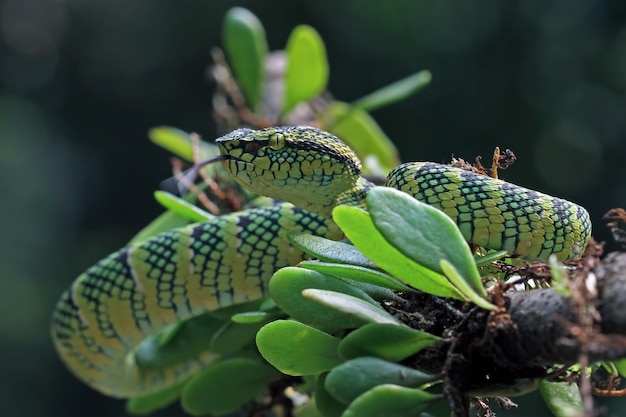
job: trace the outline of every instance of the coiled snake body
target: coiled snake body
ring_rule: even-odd
[[[142,340],[171,324],[230,305],[260,298],[267,294],[267,283],[276,269],[296,264],[304,258],[302,252],[289,244],[286,238],[288,232],[300,231],[339,240],[343,235],[330,219],[332,208],[339,204],[361,204],[371,184],[361,177],[361,163],[352,150],[332,135],[310,127],[280,127],[261,130],[239,129],[217,140],[223,166],[245,187],[256,193],[289,202],[225,215],[212,220],[163,233],[115,252],[85,271],[61,296],[52,319],[52,336],[59,354],[70,369],[84,382],[105,394],[116,397],[129,397],[157,391],[172,385],[215,357],[209,352],[203,352],[195,359],[163,369],[144,369],[135,363],[134,352]],[[441,209],[454,220],[467,240],[481,247],[506,250],[512,255],[530,259],[546,259],[551,253],[561,260],[581,254],[590,236],[591,226],[587,211],[576,204],[471,172],[434,163],[409,163],[398,166],[389,175],[386,185],[406,192],[418,199]]]

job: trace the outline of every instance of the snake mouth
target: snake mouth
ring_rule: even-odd
[[[199,162],[190,168],[185,174],[185,178],[192,181],[196,179],[198,175],[200,169],[207,165],[212,164],[217,162],[228,161],[232,161],[239,162],[257,167],[259,167],[252,162],[241,158],[239,158],[229,154],[222,154],[210,157],[206,159]],[[235,175],[235,172],[230,171],[232,175]]]

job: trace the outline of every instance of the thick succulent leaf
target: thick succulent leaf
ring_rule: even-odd
[[[622,358],[624,359],[617,360],[613,362],[620,375],[623,377],[626,377],[626,358]]]
[[[181,393],[183,386],[187,383],[184,381],[164,390],[141,396],[130,398],[126,403],[126,410],[129,414],[138,415],[147,415],[166,407],[172,404],[180,398]]]
[[[379,385],[392,384],[411,388],[415,388],[441,378],[438,376],[425,373],[391,362],[376,358],[368,357],[363,357],[348,361],[336,367],[329,372],[325,382],[325,386],[329,393],[338,400],[345,404],[349,404],[362,394]]]
[[[302,404],[295,407],[293,411],[293,416],[296,417],[336,417],[332,415],[327,415],[320,412],[320,411],[317,407],[315,400],[312,399],[307,401]]]
[[[408,291],[410,288],[395,278],[383,272],[373,269],[354,265],[312,261],[303,261],[298,265],[304,268],[318,271],[327,274],[382,287],[398,291]]]
[[[347,406],[339,401],[328,392],[325,386],[325,382],[328,374],[322,374],[318,379],[314,394],[314,400],[317,407],[324,417],[340,417]]]
[[[563,382],[554,382],[542,381],[539,386],[540,392],[547,406],[556,417],[573,417],[583,415],[584,407],[578,386],[575,384],[570,384]]]
[[[230,321],[233,315],[244,313],[248,312],[261,310],[261,307],[271,299],[268,297],[258,299],[242,303],[235,304],[215,310],[207,314],[225,321]]]
[[[379,303],[396,301],[394,302],[403,302],[404,300],[402,297],[392,290],[390,289],[375,285],[353,280],[348,278],[343,278],[347,281],[356,287],[362,290],[369,295]]]
[[[174,195],[164,191],[155,191],[154,196],[158,203],[167,209],[183,217],[191,222],[205,222],[215,217],[215,216],[184,200]]]
[[[469,247],[455,223],[443,212],[431,206],[420,202],[407,194],[389,187],[376,187],[368,192],[366,203],[376,228],[380,231],[386,240],[406,256],[421,265],[441,274],[440,260],[444,259],[454,266],[454,267],[475,291],[483,297],[486,297],[486,292]]]
[[[399,164],[398,152],[395,146],[372,117],[362,109],[353,107],[346,103],[334,101],[327,110],[332,117],[324,121],[323,128],[336,135],[349,145],[365,163],[364,172],[386,175],[391,169]],[[379,168],[378,172],[371,170],[368,161],[373,156]]]
[[[224,325],[224,321],[208,315],[200,315],[177,325],[163,338],[159,335],[148,338],[141,343],[135,354],[136,363],[143,368],[148,369],[161,369],[197,356],[202,352],[208,350],[213,337],[219,330]],[[220,356],[215,353],[217,359]]]
[[[262,322],[268,319],[271,315],[270,313],[263,311],[249,311],[251,312],[240,313],[236,314],[231,317],[232,321],[239,324],[252,324]]]
[[[291,243],[308,254],[316,258],[327,262],[349,264],[372,268],[376,267],[374,263],[366,257],[356,248],[348,243],[333,241],[322,237],[304,233],[289,233],[288,238]]]
[[[236,323],[231,321],[224,324],[214,335],[210,344],[210,349],[213,353],[227,355],[236,352],[253,342],[257,331],[265,324],[272,320],[272,316],[266,316],[264,321],[248,324],[244,324]]]
[[[283,114],[289,113],[298,103],[309,101],[323,92],[327,85],[329,70],[324,43],[317,31],[308,25],[298,25],[292,32],[289,37],[286,48],[287,60],[287,67],[285,77],[285,93],[283,107]]]
[[[355,297],[342,293],[333,291],[314,289],[306,289],[301,292],[304,297],[324,305],[339,312],[345,313],[348,317],[352,317],[367,322],[393,324],[400,325],[400,322],[388,313],[378,306]]]
[[[265,78],[265,62],[268,52],[268,47],[264,29],[258,18],[246,8],[234,7],[227,12],[224,19],[223,32],[223,43],[228,60],[240,88],[249,105],[254,111],[258,111],[261,101]]]
[[[276,304],[274,300],[269,297],[267,297],[261,304],[259,307],[259,310],[265,312],[270,312],[273,310],[278,310],[278,306]]]
[[[342,205],[337,207],[333,211],[333,219],[341,228],[354,245],[365,255],[389,273],[406,284],[425,292],[439,296],[467,300],[443,276],[415,262],[390,244],[377,229],[368,213],[356,207]]]
[[[337,349],[340,340],[322,331],[299,322],[288,320],[277,320],[266,325],[257,332],[256,340],[259,351],[266,360],[283,373],[296,376],[303,375],[313,375],[330,370],[342,362],[337,353]]]
[[[403,100],[420,91],[430,83],[432,76],[428,70],[422,70],[407,77],[392,83],[361,98],[352,103],[353,106],[364,110],[370,112],[377,109],[397,102]]]
[[[568,273],[564,266],[558,260],[555,254],[551,254],[548,259],[548,263],[550,267],[550,273],[552,280],[551,284],[551,288],[556,292],[566,297],[571,298],[571,287],[570,278]]]
[[[167,366],[195,357],[201,352],[208,350],[212,347],[228,354],[246,344],[243,339],[253,340],[255,331],[264,323],[248,324],[236,324],[231,321],[231,316],[238,313],[253,311],[257,311],[265,300],[259,299],[250,302],[234,305],[192,318],[168,327],[157,335],[148,338],[141,343],[135,354],[135,360],[139,366],[149,369],[161,369]],[[266,318],[266,322],[277,316],[273,315]],[[213,354],[218,359],[218,355],[214,350]]]
[[[189,162],[194,162],[194,147],[191,135],[187,132],[173,127],[165,126],[160,126],[149,129],[148,133],[149,139],[155,144],[182,159]],[[219,148],[213,143],[203,141],[199,141],[199,158],[206,158],[220,154]]]
[[[483,256],[476,255],[474,258],[477,267],[481,267],[492,263],[499,260],[508,255],[508,251],[502,250],[500,251],[495,251],[487,254]]]
[[[376,323],[370,323],[355,330],[344,337],[341,342],[339,348],[339,353],[342,358],[347,359],[351,359],[363,356],[371,356],[395,362],[402,360],[418,352],[423,348],[442,341],[439,337],[404,326],[400,326]]]
[[[191,138],[188,133],[176,128],[167,126],[161,126],[150,129],[148,132],[148,137],[152,142],[173,154],[187,161],[193,161],[193,150]]]
[[[354,296],[372,305],[376,305],[378,303],[362,290],[342,279],[306,269],[293,267],[287,267],[276,272],[270,281],[269,288],[270,294],[279,307],[290,316],[304,323],[324,328],[355,328],[368,322],[360,318],[333,309],[302,296],[302,291],[306,289],[320,289],[334,291]]]
[[[427,408],[431,404],[442,397],[434,395],[421,390],[403,387],[395,385],[380,385],[363,394],[351,403],[341,417],[383,417],[387,416],[402,417],[414,417]]]
[[[265,390],[267,381],[278,374],[276,370],[259,360],[244,358],[234,358],[229,360],[222,361],[211,365],[195,376],[185,385],[181,398],[181,405],[186,412],[194,416],[215,415],[222,415],[235,411],[247,402]]]
[[[472,288],[462,275],[461,276],[454,266],[450,262],[445,259],[440,259],[440,266],[446,277],[461,293],[478,306],[484,309],[493,311],[497,310],[497,307],[475,292],[474,288]]]

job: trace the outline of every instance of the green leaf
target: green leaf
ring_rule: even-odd
[[[258,112],[261,101],[265,79],[265,62],[268,51],[268,47],[264,28],[256,16],[247,9],[239,7],[234,7],[227,12],[224,19],[223,34],[222,32],[224,46],[228,60],[241,90],[249,105],[253,110]]]
[[[360,318],[351,316],[320,304],[302,296],[302,290],[314,288],[334,291],[354,296],[374,305],[378,304],[367,293],[342,279],[306,269],[293,267],[286,267],[276,272],[270,281],[269,288],[270,295],[285,313],[298,320],[318,327],[339,329],[344,328],[355,328],[367,322]]]
[[[179,129],[167,126],[161,126],[150,129],[148,132],[148,137],[152,142],[173,154],[187,161],[193,161],[193,152],[192,141],[189,134]]]
[[[483,256],[473,256],[477,267],[481,267],[490,264],[495,261],[499,260],[508,255],[508,253],[506,250],[504,250],[489,253]]]
[[[607,373],[615,377],[617,377],[619,373],[619,371],[614,361],[599,361],[601,362],[596,362],[590,366],[592,373],[601,368],[604,369]]]
[[[294,408],[293,415],[295,417],[340,417],[340,413],[338,414],[327,414],[321,413],[317,406],[315,399],[312,399],[307,401],[303,404]]]
[[[329,70],[324,43],[316,30],[307,25],[298,25],[291,33],[286,46],[287,64],[285,79],[285,93],[283,109],[283,114],[289,113],[298,103],[309,101],[323,92],[327,85]]]
[[[352,245],[346,243],[334,241],[318,236],[305,233],[288,233],[288,239],[293,245],[314,257],[323,261],[338,263],[342,263],[372,268],[376,268],[376,265],[366,257],[356,248]]]
[[[249,312],[241,313],[233,315],[231,318],[232,321],[239,324],[252,324],[262,322],[268,319],[271,315],[264,311],[251,311]]]
[[[403,387],[395,385],[380,385],[363,394],[351,403],[341,417],[385,417],[389,416],[400,417],[414,417],[424,410],[432,403],[440,399],[440,396],[434,395],[421,390]]]
[[[130,398],[126,403],[126,410],[129,414],[140,415],[147,415],[173,404],[180,397],[183,386],[188,382],[186,380],[182,382],[158,392],[141,396]]]
[[[405,99],[425,88],[430,83],[432,76],[429,71],[423,70],[390,84],[359,99],[352,103],[353,106],[369,112]]]
[[[150,129],[148,132],[149,139],[155,144],[184,160],[190,162],[194,162],[194,147],[191,133],[169,126],[159,126]],[[218,146],[213,143],[199,140],[199,158],[206,158],[220,154]]]
[[[376,174],[386,175],[390,170],[399,164],[399,157],[395,146],[372,117],[364,110],[352,107],[346,103],[334,101],[329,107],[328,112],[331,118],[324,120],[324,129],[336,135],[352,148],[364,163],[364,173],[372,172]],[[372,170],[369,161],[374,156],[376,163],[380,168],[379,172]]]
[[[135,353],[135,360],[139,366],[148,369],[161,369],[183,361],[195,358],[202,352],[212,350],[209,354],[218,359],[220,353],[227,354],[239,349],[247,343],[253,340],[256,331],[264,322],[260,322],[253,325],[236,325],[231,322],[231,315],[256,309],[264,302],[260,299],[249,302],[234,305],[195,317],[185,321],[176,323],[167,327],[156,335],[142,341]],[[266,323],[276,316],[266,316]]]
[[[626,358],[622,358],[613,362],[619,373],[622,377],[626,377]]]
[[[469,247],[455,223],[443,212],[431,206],[420,202],[407,194],[395,189],[387,187],[376,187],[369,191],[366,197],[366,204],[376,227],[386,240],[406,256],[418,263],[438,273],[443,273],[440,264],[441,259],[447,260],[479,295],[486,298],[486,292]]]
[[[442,341],[439,337],[404,326],[374,323],[370,323],[355,330],[343,338],[339,346],[339,353],[342,358],[346,359],[350,359],[363,356],[371,356],[395,362],[402,360],[418,352],[423,348]]]
[[[413,369],[377,358],[363,357],[348,361],[336,367],[330,371],[326,379],[325,386],[329,393],[344,404],[349,404],[362,394],[379,385],[390,384],[411,388],[415,388],[441,378],[436,375],[424,373]]]
[[[566,297],[571,297],[570,280],[569,276],[564,267],[557,259],[556,255],[553,254],[548,257],[548,263],[550,267],[550,272],[552,280],[551,287],[556,292]]]
[[[223,321],[209,315],[205,314],[193,318],[175,326],[174,332],[168,333],[167,339],[161,339],[160,334],[147,338],[140,344],[135,353],[135,359],[138,366],[147,369],[162,369],[187,360],[197,357],[200,353],[208,350],[214,334],[224,325]],[[219,355],[209,352],[217,359]]]
[[[365,255],[396,278],[417,289],[438,296],[466,300],[443,276],[415,262],[388,243],[375,226],[368,213],[356,207],[342,205],[337,207],[333,211],[333,218],[353,244]]]
[[[304,297],[317,302],[337,311],[345,313],[346,315],[360,319],[364,322],[370,322],[392,324],[400,325],[400,322],[381,308],[373,304],[352,296],[338,292],[325,290],[313,289],[306,289],[301,292]]]
[[[572,417],[582,415],[584,410],[582,400],[578,386],[575,384],[570,384],[562,382],[549,382],[544,380],[540,383],[539,390],[547,406],[556,417]]]
[[[314,394],[315,404],[324,417],[340,417],[345,410],[346,406],[340,402],[328,392],[325,386],[325,382],[328,374],[322,374],[318,379]]]
[[[283,373],[296,376],[303,375],[313,375],[330,370],[342,362],[337,353],[337,349],[340,340],[317,329],[296,321],[284,320],[277,320],[266,325],[259,330],[256,337],[257,346],[261,354],[266,360]]]
[[[247,312],[260,310],[262,305],[264,305],[269,299],[269,297],[264,297],[258,299],[246,302],[235,304],[225,307],[220,308],[209,313],[212,316],[220,319],[224,321],[231,321],[233,315]]]
[[[167,345],[171,341],[172,341],[181,329],[185,327],[184,325],[184,321],[180,321],[171,324],[167,326],[162,330],[158,332],[157,338],[159,346],[163,346]]]
[[[266,298],[259,307],[260,312],[261,311],[268,312],[268,311],[278,309],[278,308],[274,300],[269,297],[266,297]]]
[[[213,364],[191,379],[184,387],[181,398],[181,405],[186,412],[194,416],[209,415],[221,415],[236,411],[247,402],[264,391],[268,380],[277,375],[276,370],[258,360],[243,358],[235,358]]]
[[[164,191],[155,191],[154,196],[158,203],[167,209],[187,219],[192,222],[204,222],[210,220],[215,217],[215,216],[174,195]]]
[[[497,310],[497,306],[493,305],[474,291],[474,290],[465,279],[461,276],[453,265],[445,259],[440,259],[440,266],[446,277],[461,293],[478,306],[484,309],[493,311]]]
[[[266,323],[272,320],[272,316],[267,316],[265,321],[248,324],[241,324],[230,321],[224,324],[214,335],[210,344],[210,349],[213,353],[227,355],[238,351],[253,341],[258,330]]]
[[[407,291],[411,289],[395,278],[383,272],[372,269],[354,265],[340,264],[315,261],[303,261],[298,265],[303,268],[319,271],[319,272],[369,284],[383,287],[398,291]]]
[[[404,302],[403,298],[395,292],[393,290],[376,285],[363,282],[339,276],[338,277],[344,279],[352,285],[362,290],[379,303],[388,302]],[[411,289],[409,288],[406,290],[411,291]]]

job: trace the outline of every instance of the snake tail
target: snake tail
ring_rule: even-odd
[[[259,298],[267,294],[267,284],[273,273],[279,268],[297,263],[303,259],[303,253],[289,244],[286,238],[286,231],[300,231],[336,239],[341,235],[337,227],[325,218],[283,202],[276,205],[218,217],[210,221],[166,232],[113,253],[84,272],[61,296],[52,319],[52,336],[59,355],[78,378],[104,394],[115,397],[128,397],[155,392],[170,386],[214,359],[215,355],[207,351],[192,360],[162,369],[143,369],[135,363],[133,353],[144,339],[159,332],[169,325],[223,307]]]
[[[421,201],[440,209],[456,222],[465,239],[481,247],[499,250],[504,249],[512,255],[529,260],[546,260],[552,253],[561,261],[582,254],[591,236],[591,222],[588,212],[577,204],[503,181],[458,168],[430,162],[413,162],[400,165],[389,173],[386,185],[406,192]]]

